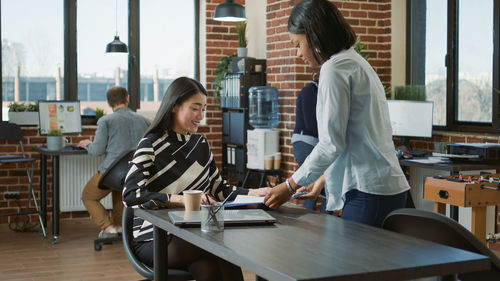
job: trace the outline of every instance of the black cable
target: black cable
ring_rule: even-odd
[[[15,215],[14,216],[14,221],[9,222],[9,229],[16,232],[38,232],[39,230],[34,228],[38,228],[39,224],[38,222],[30,222],[29,219],[29,214],[27,214],[21,215],[17,214]],[[15,201],[19,210],[22,210],[22,207],[19,199]],[[20,217],[23,217],[22,222],[19,221]]]

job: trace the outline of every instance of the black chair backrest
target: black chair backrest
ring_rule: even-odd
[[[144,277],[152,280],[154,274],[153,269],[145,265],[140,261],[139,261],[134,252],[132,243],[133,241],[133,226],[134,212],[133,208],[126,207],[123,209],[122,220],[122,230],[123,228],[122,237],[125,252],[128,259],[131,264],[138,273]]]
[[[469,231],[457,222],[441,214],[429,211],[414,209],[399,209],[390,213],[385,219],[383,223],[382,228],[411,236],[422,239],[481,254],[490,257],[492,269],[487,272],[482,272],[480,278],[478,273],[460,274],[459,279],[464,280],[500,280],[500,259]]]
[[[129,162],[132,158],[135,151],[135,149],[127,151],[117,158],[102,175],[97,186],[101,189],[109,189],[122,192],[124,181],[128,171],[128,166]]]
[[[23,137],[21,129],[18,124],[16,124],[3,121],[1,122],[0,123],[0,132],[1,132],[0,136],[0,140],[11,140],[22,141],[22,137]]]

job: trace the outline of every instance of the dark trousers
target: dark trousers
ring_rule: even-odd
[[[293,148],[293,154],[300,167],[311,152],[313,150],[314,146],[302,141],[297,141],[292,144]],[[303,207],[308,209],[315,210],[317,204],[318,198],[314,199],[308,200],[303,200]],[[320,207],[320,212],[327,213],[326,209],[327,201],[326,197],[324,197],[321,202]],[[321,195],[325,196],[324,188],[321,192]]]
[[[388,214],[394,210],[405,207],[408,193],[407,191],[394,195],[378,195],[370,194],[356,190],[351,190],[345,194],[345,198],[344,207],[342,213],[342,218],[345,219],[358,222],[372,226],[381,227],[383,221]]]

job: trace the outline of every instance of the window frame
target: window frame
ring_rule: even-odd
[[[485,123],[481,122],[463,121],[458,121],[458,42],[459,0],[447,0],[447,52],[444,61],[446,69],[446,126],[433,125],[433,130],[452,131],[472,132],[495,133],[500,132],[500,108],[499,98],[500,92],[496,93],[500,88],[500,64],[499,60],[500,44],[500,0],[492,0],[494,13],[493,18],[493,42],[492,95],[492,122]],[[418,42],[413,37],[422,35],[415,31],[416,24],[415,24],[418,5],[423,3],[418,0],[407,0],[407,36],[406,40],[407,44],[406,53],[406,85],[418,84],[416,80],[422,80],[415,71],[419,66],[423,51],[425,56],[425,47],[417,46]]]
[[[63,100],[78,100],[78,79],[77,56],[77,0],[64,0],[63,7],[64,14],[63,18],[64,30],[64,82]],[[140,9],[140,0],[128,0],[128,17],[129,31],[128,36],[129,42],[128,65],[128,90],[130,94],[130,98],[129,107],[134,110],[140,109]],[[194,66],[194,78],[198,80],[200,76],[199,44],[200,14],[200,0],[192,0],[194,3],[194,19],[195,23],[194,28],[195,43]],[[0,93],[3,93],[2,84],[3,76],[0,74]],[[0,39],[2,34],[1,17],[1,3],[0,6]],[[2,69],[2,56],[0,52],[0,69]],[[3,94],[0,94],[0,105],[3,102]],[[0,106],[0,116],[2,116],[2,107]],[[1,117],[0,121],[3,121]]]

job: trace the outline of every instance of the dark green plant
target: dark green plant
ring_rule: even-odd
[[[425,101],[426,99],[426,92],[425,85],[408,85],[404,86],[399,86],[395,88],[395,99],[398,100],[410,100]]]
[[[62,136],[63,134],[61,129],[51,129],[48,133],[47,135],[50,136]]]
[[[216,67],[214,72],[216,76],[213,82],[214,84],[214,98],[215,98],[219,97],[223,88],[223,83],[226,76],[229,71],[230,73],[229,67],[230,69],[232,58],[236,56],[236,54],[232,54],[232,55],[225,56],[220,59],[220,63]]]
[[[106,115],[106,114],[103,108],[97,107],[96,106],[95,113],[96,120],[100,120],[98,119],[100,118],[105,115]]]
[[[30,103],[21,103],[13,102],[8,105],[9,108],[9,112],[35,112],[39,111],[39,107],[38,102]]]
[[[363,58],[368,61],[369,57],[369,54],[364,53],[363,50],[368,46],[360,41],[360,37],[358,36],[356,40],[356,41],[353,46],[354,50],[358,52]]]
[[[236,23],[236,29],[238,36],[238,46],[241,47],[245,48],[247,47],[246,30],[246,21],[243,21]]]

